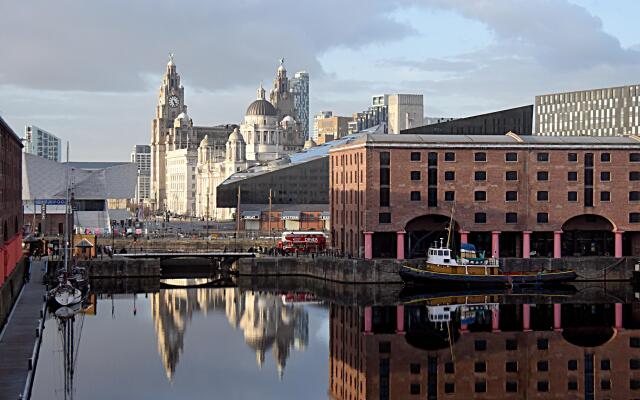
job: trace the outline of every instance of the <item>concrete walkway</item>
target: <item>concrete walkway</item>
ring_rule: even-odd
[[[29,370],[29,360],[32,356],[36,339],[36,331],[44,302],[45,286],[41,283],[43,276],[42,267],[43,261],[34,261],[31,271],[31,280],[25,284],[12,312],[9,317],[5,329],[0,338],[0,400],[16,400],[23,392]]]

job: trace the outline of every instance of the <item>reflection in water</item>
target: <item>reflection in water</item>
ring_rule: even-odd
[[[161,290],[151,296],[151,307],[159,351],[168,380],[172,380],[184,346],[184,335],[194,313],[206,314],[211,311],[224,311],[230,325],[241,330],[244,336],[245,343],[255,351],[257,365],[262,366],[265,360],[265,354],[270,348],[275,359],[280,378],[282,378],[291,347],[302,352],[308,344],[308,316],[303,307],[283,302],[283,296],[277,294],[242,291],[237,288],[214,289],[206,288],[186,288],[180,289]],[[206,283],[207,279],[173,279],[170,284],[182,286],[195,286]]]
[[[329,392],[333,399],[374,399],[437,398],[466,399],[478,396],[487,399],[518,398],[634,398],[640,394],[640,305],[633,304],[501,304],[498,297],[487,296],[483,298],[451,297],[446,301],[419,305],[411,304],[392,306],[352,306],[330,305],[330,365]]]

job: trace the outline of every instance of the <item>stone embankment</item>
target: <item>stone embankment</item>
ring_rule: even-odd
[[[160,277],[161,274],[160,259],[133,259],[118,257],[111,258],[105,257],[101,259],[99,258],[88,260],[82,260],[78,262],[78,266],[86,268],[90,278],[119,278],[142,277]]]
[[[234,265],[240,276],[304,276],[337,282],[352,283],[400,283],[399,270],[402,264],[408,264],[417,265],[425,261],[420,259],[401,261],[390,259],[380,259],[370,260],[337,258],[321,256],[316,258],[304,257],[261,257],[238,260]],[[590,281],[619,280],[627,280],[631,279],[635,264],[640,262],[640,257],[626,257],[622,258],[606,257],[572,257],[559,259],[543,258],[522,259],[512,258],[501,259],[504,270],[509,272],[522,271],[538,271],[554,269],[574,269],[578,275],[578,280]]]

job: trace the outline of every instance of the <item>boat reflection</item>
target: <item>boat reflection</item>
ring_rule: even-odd
[[[172,380],[184,347],[184,337],[194,313],[224,312],[229,323],[235,329],[242,331],[245,343],[255,351],[257,365],[261,367],[265,361],[265,355],[270,349],[281,379],[291,350],[303,351],[308,344],[308,328],[309,320],[307,312],[303,306],[290,301],[291,296],[285,296],[281,293],[265,293],[254,291],[244,291],[238,288],[226,288],[214,289],[206,287],[212,282],[206,279],[174,279],[163,281],[164,285],[173,289],[163,289],[151,295],[151,307],[157,340],[158,349],[168,380]]]
[[[593,304],[573,303],[557,294],[513,293],[473,293],[426,295],[418,300],[417,293],[405,294],[405,302],[394,306],[354,306],[332,305],[330,309],[330,366],[329,393],[333,399],[369,399],[440,398],[463,399],[478,397],[485,399],[524,398],[631,398],[640,396],[640,304],[606,303]]]

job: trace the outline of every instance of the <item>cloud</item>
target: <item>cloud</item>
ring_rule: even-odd
[[[254,0],[228,1],[187,0],[178,2],[161,0],[90,2],[70,0],[40,1],[12,2],[10,11],[6,2],[2,7],[8,17],[3,23],[3,61],[0,71],[0,83],[40,89],[98,91],[135,91],[147,89],[146,74],[162,75],[168,51],[176,52],[176,62],[190,85],[212,90],[224,89],[256,82],[260,77],[271,76],[279,57],[286,57],[294,69],[306,68],[316,77],[325,73],[317,60],[318,55],[335,46],[355,48],[376,42],[388,42],[412,34],[412,29],[386,16],[395,6],[393,2],[348,1],[328,0],[324,2],[289,0],[275,2]]]

